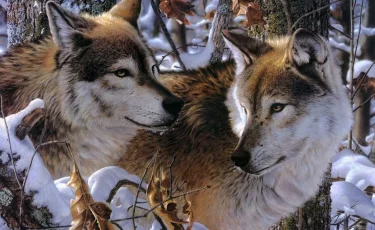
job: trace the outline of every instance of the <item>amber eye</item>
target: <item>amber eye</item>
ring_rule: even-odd
[[[284,109],[286,105],[285,104],[275,103],[271,105],[271,113],[278,113],[282,111],[284,110],[282,109]]]
[[[121,78],[126,77],[130,77],[131,75],[129,70],[125,69],[119,69],[114,72],[114,73],[116,76]]]

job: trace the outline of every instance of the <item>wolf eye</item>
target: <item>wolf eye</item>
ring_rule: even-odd
[[[125,69],[119,69],[115,71],[114,73],[117,77],[124,78],[122,77],[127,77],[131,76],[131,74],[129,70]]]
[[[286,105],[284,104],[279,103],[275,103],[271,105],[271,113],[278,113],[282,111],[284,110],[282,109],[284,109]]]

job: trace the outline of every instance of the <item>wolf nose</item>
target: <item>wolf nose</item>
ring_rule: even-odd
[[[241,167],[245,166],[249,162],[250,156],[250,155],[247,151],[241,150],[236,150],[232,153],[231,158],[232,162],[233,161],[236,166]]]
[[[168,97],[167,99],[163,100],[162,105],[164,109],[176,117],[177,117],[182,108],[184,104],[183,100],[181,98],[177,97]]]

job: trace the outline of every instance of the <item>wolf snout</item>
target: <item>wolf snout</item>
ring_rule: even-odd
[[[250,153],[247,152],[247,151],[239,149],[238,149],[234,151],[231,156],[231,159],[237,167],[243,167],[247,165],[250,159]]]
[[[178,117],[179,113],[181,110],[184,104],[183,100],[181,98],[177,97],[169,97],[162,101],[162,105],[165,110],[171,114],[176,118]]]

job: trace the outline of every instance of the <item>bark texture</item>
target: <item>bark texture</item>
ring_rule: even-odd
[[[232,18],[232,10],[231,12],[232,5],[232,1],[230,0],[219,0],[215,18],[213,19],[215,20],[214,25],[214,29],[213,42],[215,46],[215,50],[212,54],[210,61],[211,64],[221,62],[223,56],[225,45],[224,39],[223,38],[221,34],[221,30],[226,29],[229,27],[230,22]]]
[[[49,35],[50,33],[48,25],[48,19],[46,14],[45,5],[49,0],[14,0],[8,1],[7,16],[8,47],[19,43],[23,43],[29,41],[34,41]],[[86,12],[95,15],[108,11],[116,2],[116,0],[75,0],[70,3],[67,7],[74,9],[75,13],[82,12]],[[56,0],[57,3],[62,4],[64,0]]]

